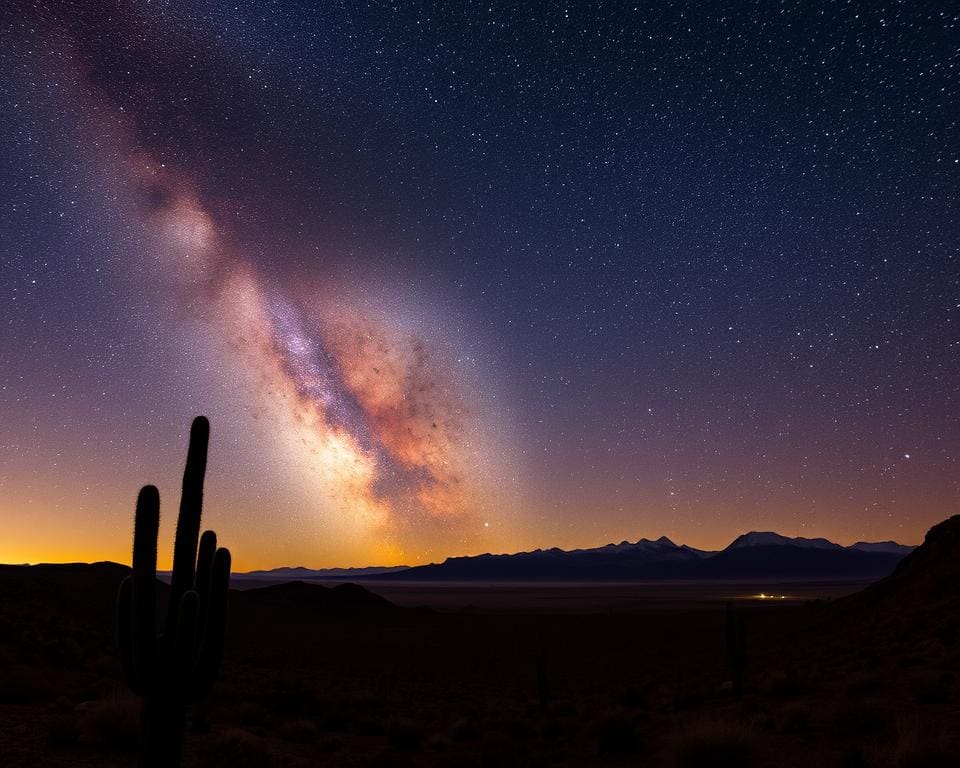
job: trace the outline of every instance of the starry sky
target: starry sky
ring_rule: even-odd
[[[960,99],[960,19],[942,2],[422,3],[14,2],[0,12],[0,562],[129,559],[133,504],[140,484],[157,483],[162,495],[161,567],[168,558],[190,418],[203,412],[213,423],[204,520],[233,551],[236,568],[413,564],[486,551],[585,546],[664,535],[694,546],[719,549],[745,530],[917,543],[931,524],[960,510]]]

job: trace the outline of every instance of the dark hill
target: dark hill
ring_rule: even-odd
[[[904,637],[918,634],[937,637],[941,641],[955,643],[960,637],[960,515],[955,515],[929,529],[922,545],[904,558],[890,575],[856,594],[837,602],[833,607],[846,621]]]
[[[923,544],[903,559],[890,576],[867,590],[864,595],[885,598],[896,597],[901,600],[922,595],[928,600],[938,603],[960,600],[960,515],[955,515],[932,527],[928,532]]]
[[[350,583],[341,584],[331,588],[301,581],[294,581],[231,593],[231,607],[246,611],[266,611],[282,613],[293,611],[299,614],[312,613],[319,615],[379,615],[397,609],[394,604],[356,584]]]
[[[119,584],[130,571],[129,567],[111,562],[89,564],[0,565],[0,634],[22,623],[41,622],[52,635],[64,624],[108,629],[112,634],[116,624],[116,603]],[[232,621],[250,623],[322,622],[324,618],[351,617],[380,617],[399,609],[387,600],[355,584],[345,583],[331,588],[303,582],[286,582],[244,591],[230,590],[230,612]],[[164,611],[169,586],[158,579],[158,611]]]
[[[130,571],[129,567],[111,562],[94,563],[22,565],[0,565],[0,605],[5,606],[9,612],[22,611],[48,617],[51,622],[64,620],[98,626],[112,626],[115,621],[117,592],[120,582]]]

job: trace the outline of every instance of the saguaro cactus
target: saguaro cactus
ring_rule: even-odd
[[[745,656],[745,650],[743,634],[743,620],[738,616],[732,601],[728,601],[726,607],[726,632],[727,658],[734,695],[738,698],[742,697],[743,687]]]
[[[156,566],[159,519],[159,494],[154,486],[144,486],[138,495],[135,517],[132,574],[124,579],[119,590],[119,634],[122,670],[127,687],[144,698],[140,768],[167,768],[179,766],[187,704],[208,693],[216,678],[222,653],[231,560],[229,550],[218,547],[214,531],[204,532],[197,546],[210,424],[205,417],[198,417],[192,423],[175,543],[169,606],[164,631],[158,635],[157,626]]]

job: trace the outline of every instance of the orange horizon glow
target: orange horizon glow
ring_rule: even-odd
[[[448,557],[472,556],[486,553],[505,554],[557,547],[567,550],[593,548],[626,540],[633,542],[641,538],[655,539],[664,534],[674,542],[709,551],[722,550],[741,534],[757,529],[745,529],[729,534],[717,534],[712,537],[684,536],[679,531],[655,532],[623,532],[600,538],[588,531],[562,538],[545,537],[540,542],[529,538],[512,546],[506,541],[484,548],[469,548],[418,555],[385,546],[371,552],[368,558],[343,559],[332,553],[325,556],[310,555],[306,550],[288,550],[289,558],[277,552],[257,552],[256,544],[241,536],[231,535],[230,526],[211,524],[218,532],[221,543],[232,550],[235,572],[266,570],[279,567],[336,568],[407,565],[412,566],[442,561]],[[19,565],[109,562],[129,565],[131,556],[132,512],[124,527],[119,525],[106,536],[95,526],[85,526],[77,531],[58,535],[47,530],[51,540],[49,544],[29,541],[42,529],[33,525],[32,534],[22,530],[20,545],[10,545],[11,539],[17,539],[17,532],[7,527],[0,549],[0,564]],[[895,541],[901,544],[915,546],[922,542],[927,530],[943,518],[937,518],[921,525],[922,530],[909,536],[904,529],[863,536],[837,531],[765,527],[787,537],[825,538],[845,547],[860,541]],[[162,519],[157,568],[168,571],[172,565],[172,531],[175,521]],[[73,539],[73,544],[65,543],[64,538]]]

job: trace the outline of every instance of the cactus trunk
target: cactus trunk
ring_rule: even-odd
[[[168,696],[155,695],[146,697],[142,710],[142,739],[138,765],[142,768],[172,768],[181,764],[183,738],[186,716],[186,705]]]

